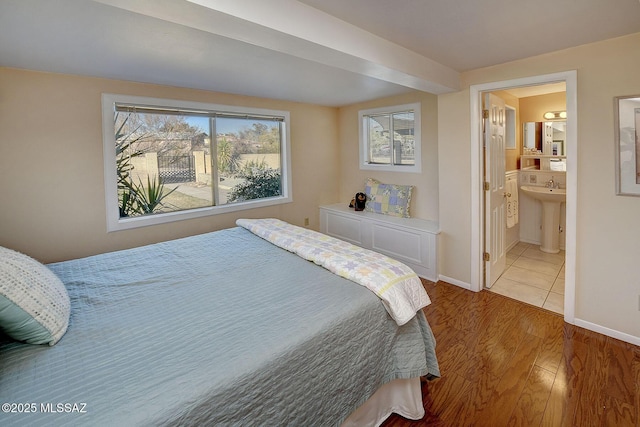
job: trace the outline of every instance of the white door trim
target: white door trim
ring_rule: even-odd
[[[566,82],[567,134],[567,159],[566,172],[567,192],[566,207],[565,278],[564,321],[574,325],[575,310],[576,234],[577,208],[577,152],[578,148],[577,127],[577,70],[563,72],[481,84],[470,86],[471,164],[471,290],[480,291],[483,287],[483,264],[482,257],[484,241],[483,230],[483,224],[484,218],[482,200],[483,193],[482,188],[483,175],[482,162],[482,127],[481,116],[482,105],[481,98],[482,92],[500,90],[511,88],[561,82]]]

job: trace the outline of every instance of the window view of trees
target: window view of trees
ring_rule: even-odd
[[[128,106],[116,111],[115,122],[116,162],[118,182],[118,197],[121,218],[214,206],[282,195],[281,168],[281,147],[282,143],[281,120],[244,117],[217,117],[212,114],[187,114],[139,111]]]

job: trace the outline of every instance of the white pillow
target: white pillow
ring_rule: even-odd
[[[57,343],[67,330],[70,314],[70,301],[66,288],[59,278],[43,264],[28,256],[6,248],[0,247],[0,329],[7,335],[16,340],[32,344],[48,344],[52,346]]]

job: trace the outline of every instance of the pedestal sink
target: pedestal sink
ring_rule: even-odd
[[[540,247],[541,251],[549,253],[559,253],[559,238],[560,204],[566,201],[566,190],[564,189],[533,186],[520,186],[521,190],[526,194],[538,200],[542,203],[542,243]]]

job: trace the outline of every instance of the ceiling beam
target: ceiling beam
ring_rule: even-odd
[[[93,0],[101,3],[254,45],[271,50],[418,90],[438,94],[460,90],[459,73],[432,60],[309,6],[294,0],[244,0],[240,2],[236,0]]]

